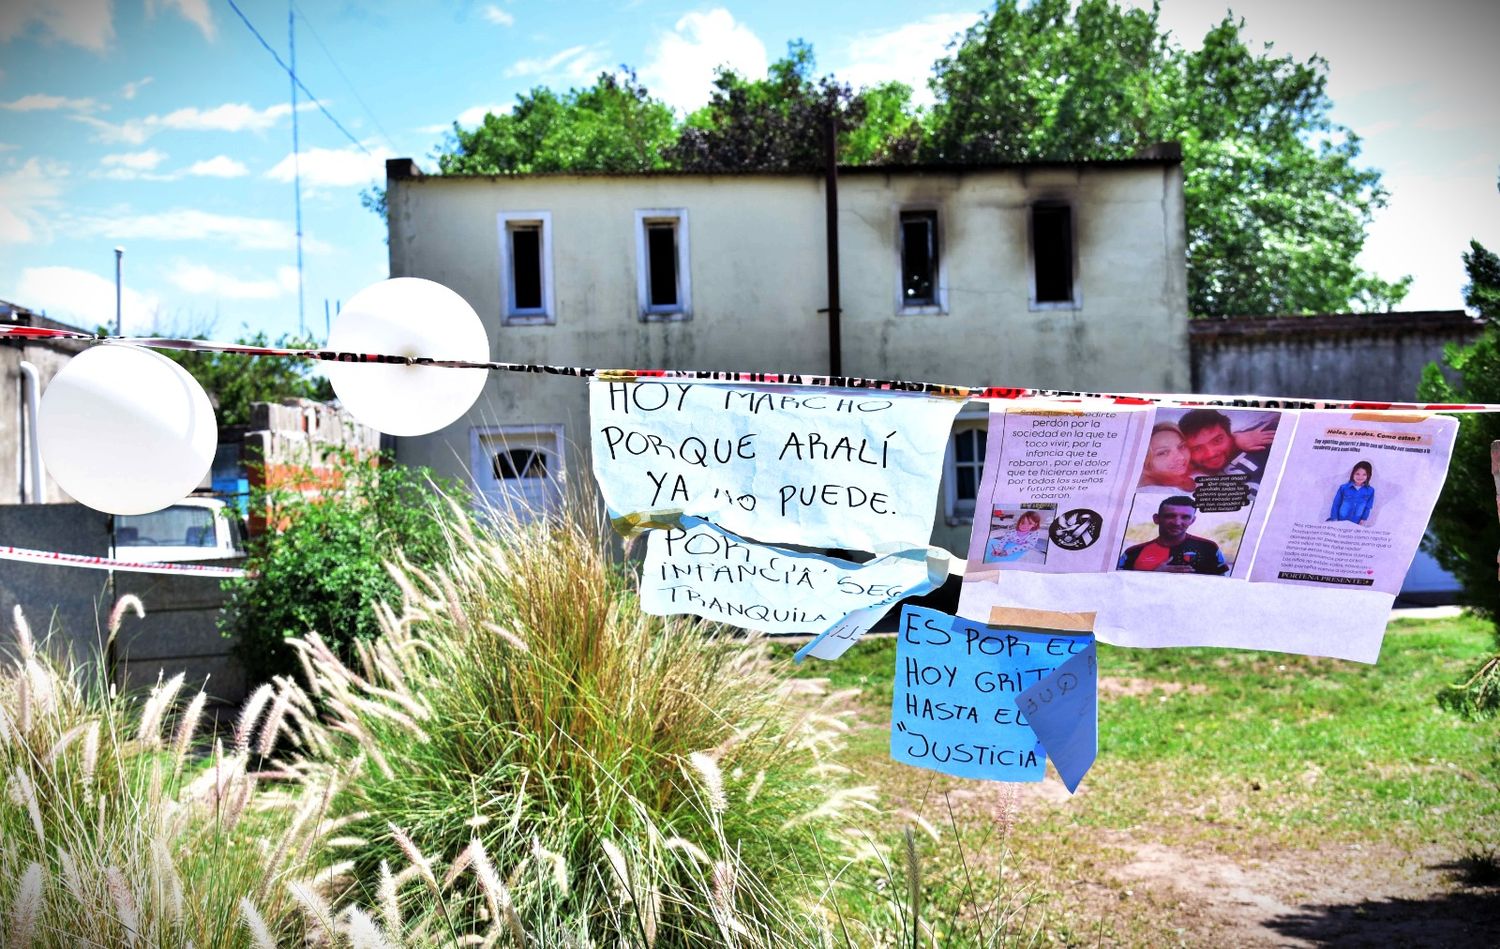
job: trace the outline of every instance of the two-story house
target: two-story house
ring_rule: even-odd
[[[828,212],[825,178],[818,173],[426,176],[408,158],[387,162],[390,275],[430,278],[459,292],[483,318],[497,361],[571,366],[822,373],[830,372]],[[842,167],[836,182],[840,360],[842,375],[964,384],[1131,391],[1180,391],[1189,381],[1183,170],[1171,146],[1128,160],[951,167]],[[455,424],[432,435],[398,440],[398,457],[468,481],[476,493],[501,503],[556,504],[568,484],[590,490],[586,387],[577,379],[544,374],[493,373],[478,403]],[[952,434],[933,541],[954,551],[965,547],[983,453],[985,417],[976,405],[960,416]]]

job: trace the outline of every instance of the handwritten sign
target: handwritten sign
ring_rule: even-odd
[[[642,610],[653,615],[688,614],[769,633],[823,632],[851,612],[929,590],[926,546],[894,553],[865,564],[756,544],[697,518],[682,518],[680,527],[650,532],[640,586]]]
[[[594,472],[610,511],[617,516],[648,512],[674,512],[707,518],[727,530],[762,541],[869,550],[895,542],[925,547],[929,538],[949,431],[961,401],[895,392],[844,392],[792,387],[592,380],[590,384],[591,438]]]
[[[1046,755],[1026,716],[1014,704],[1015,697],[1046,678],[1075,653],[1081,652],[1092,642],[1088,636],[1000,628],[922,608],[906,606],[899,625],[892,713],[891,756],[896,761],[961,777],[1008,781],[1040,781],[1044,776]]]
[[[1014,704],[1025,717],[1070,792],[1075,792],[1097,756],[1098,715],[1097,660],[1096,645],[1089,636],[1086,647],[1066,660],[1051,675],[1015,696]]]

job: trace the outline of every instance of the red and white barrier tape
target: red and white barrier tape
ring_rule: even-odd
[[[502,362],[478,362],[325,350],[250,346],[198,340],[151,337],[107,337],[73,331],[18,326],[0,328],[0,338],[65,339],[123,343],[151,348],[300,358],[318,361],[409,365],[599,378],[617,381],[662,380],[807,386],[913,392],[953,398],[1007,400],[1037,398],[1070,401],[1100,401],[1130,405],[1203,406],[1360,411],[1479,413],[1500,412],[1500,404],[1420,403],[1174,393],[1115,393],[1033,388],[963,386],[846,376],[730,371],[637,369],[609,369]]]
[[[102,557],[54,552],[4,546],[0,546],[0,559],[32,563],[143,573],[178,574],[218,578],[237,578],[247,575],[244,569],[192,564],[124,561]]]

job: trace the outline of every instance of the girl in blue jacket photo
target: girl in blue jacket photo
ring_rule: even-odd
[[[1369,518],[1374,500],[1374,490],[1370,482],[1372,478],[1372,465],[1367,461],[1361,460],[1354,465],[1350,474],[1349,481],[1338,488],[1332,502],[1329,521],[1346,521],[1364,525]]]

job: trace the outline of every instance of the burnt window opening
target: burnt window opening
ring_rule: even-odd
[[[652,221],[645,224],[648,279],[648,306],[653,309],[677,308],[680,301],[678,275],[677,227],[675,221]]]
[[[509,232],[511,249],[512,296],[511,305],[512,313],[541,312],[544,308],[542,258],[542,226],[538,223],[510,225]]]
[[[546,478],[548,474],[547,456],[543,452],[533,449],[517,448],[498,452],[493,457],[493,474],[496,481],[505,481],[526,478]]]
[[[902,306],[908,307],[938,304],[938,247],[936,211],[908,211],[900,214],[902,284],[901,282]]]
[[[1073,231],[1071,207],[1065,204],[1037,204],[1032,207],[1032,232],[1035,297],[1035,303],[1074,303]]]

